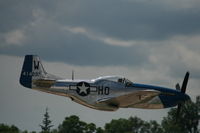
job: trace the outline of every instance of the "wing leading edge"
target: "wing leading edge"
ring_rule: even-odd
[[[140,91],[139,91],[124,95],[113,98],[107,99],[103,99],[98,101],[98,104],[106,104],[110,106],[127,108],[129,107],[132,108],[143,108],[154,109],[163,108],[162,102],[161,101],[158,96],[162,93],[160,91],[150,90],[142,90]]]

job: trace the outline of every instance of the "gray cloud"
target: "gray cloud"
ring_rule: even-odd
[[[55,19],[60,23],[75,26],[73,25],[78,25],[90,28],[97,31],[101,32],[107,35],[123,39],[149,40],[154,40],[167,39],[175,35],[183,35],[194,34],[199,33],[199,27],[198,25],[200,20],[199,13],[200,12],[199,8],[176,8],[179,10],[175,10],[174,7],[168,5],[168,8],[165,3],[159,2],[154,0],[154,1],[137,2],[114,1],[109,1],[104,2],[100,1],[79,2],[82,4],[71,4],[72,8],[62,8],[57,10],[59,15],[55,15]],[[73,8],[77,9],[75,12]],[[70,11],[73,14],[69,14]]]
[[[37,54],[41,56],[41,57],[45,57],[46,60],[56,61],[60,61],[73,64],[84,65],[137,65],[145,63],[143,62],[149,60],[145,59],[148,53],[144,52],[143,48],[139,46],[132,47],[126,48],[128,47],[116,47],[105,45],[103,45],[97,41],[88,40],[87,38],[79,36],[74,36],[72,37],[65,37],[65,39],[59,37],[59,39],[58,40],[50,39],[47,41],[37,41],[37,44],[32,43],[28,45],[26,45],[22,47],[15,46],[11,46],[4,48],[0,50],[1,54],[5,54],[23,56],[26,54]],[[48,44],[53,43],[57,45],[45,45]],[[82,42],[81,44],[79,43]]]
[[[41,109],[47,106],[55,113],[53,116],[57,124],[63,120],[63,116],[74,114],[78,115],[84,120],[91,122],[97,122],[88,118],[98,117],[103,120],[96,123],[101,126],[106,122],[113,118],[128,117],[133,114],[150,120],[149,116],[156,116],[160,120],[166,111],[160,111],[161,115],[157,115],[158,111],[152,111],[152,115],[146,115],[150,111],[132,110],[120,110],[115,113],[108,113],[91,110],[73,103],[69,99],[66,104],[64,99],[37,92],[33,92],[23,88],[18,83],[18,78],[21,67],[22,58],[16,58],[15,56],[23,56],[26,54],[38,54],[43,60],[51,62],[48,66],[53,62],[64,62],[55,64],[48,70],[54,74],[64,76],[70,74],[72,69],[75,69],[77,77],[86,78],[107,75],[119,74],[127,77],[136,82],[162,85],[172,87],[178,82],[182,82],[185,71],[189,70],[191,73],[191,78],[187,92],[194,99],[196,95],[200,94],[199,90],[200,56],[199,52],[200,50],[200,36],[199,31],[200,15],[199,1],[195,0],[169,0],[165,1],[155,0],[103,0],[99,1],[89,0],[80,0],[76,1],[72,0],[63,1],[45,0],[23,1],[11,0],[1,1],[0,2],[0,60],[3,68],[1,76],[2,86],[0,99],[2,122],[11,122],[15,123],[21,127],[25,126],[29,129],[33,129],[33,122],[27,123],[30,119],[34,120],[35,126],[38,126],[39,121],[43,113]],[[24,99],[29,99],[25,103]],[[64,108],[59,111],[58,108]],[[17,113],[19,115],[12,115]],[[57,104],[63,101],[63,103]]]
[[[86,27],[90,29],[112,37],[119,38],[124,40],[128,40],[132,39],[137,40],[160,40],[167,39],[175,35],[185,35],[198,34],[200,30],[199,24],[200,22],[200,10],[197,6],[193,0],[189,6],[188,1],[175,1],[161,2],[156,0],[150,1],[143,1],[141,2],[136,0],[130,1],[123,1],[119,0],[115,1],[94,1],[90,0],[82,1],[36,1],[38,0],[30,2],[24,1],[12,1],[8,2],[2,1],[1,4],[2,6],[0,15],[2,19],[1,24],[1,31],[11,30],[14,28],[22,26],[27,23],[34,19],[34,11],[39,9],[45,12],[46,17],[50,20],[63,25],[76,26]],[[184,6],[177,6],[182,5]]]
[[[23,56],[26,54],[37,54],[46,60],[51,61],[58,61],[78,65],[94,65],[109,66],[113,65],[126,66],[133,66],[151,69],[157,69],[161,64],[173,73],[178,72],[180,76],[184,70],[194,70],[197,78],[198,76],[199,68],[193,66],[197,66],[199,62],[183,60],[184,55],[182,51],[174,48],[181,46],[192,53],[198,53],[199,49],[199,12],[198,3],[194,0],[181,2],[178,0],[161,2],[157,0],[150,1],[146,0],[138,1],[139,0],[115,1],[93,1],[89,0],[83,1],[37,1],[30,2],[6,1],[1,1],[2,8],[0,14],[2,19],[0,27],[0,54]]]
[[[39,18],[31,22],[17,31],[22,31],[24,39],[21,46],[17,45],[5,44],[9,42],[5,41],[3,42],[0,51],[1,54],[24,56],[26,54],[37,54],[41,56],[47,57],[46,60],[57,61],[62,61],[68,63],[76,64],[81,65],[119,65],[135,65],[142,64],[147,61],[145,58],[148,53],[143,47],[139,45],[127,47],[106,45],[104,40],[103,42],[103,37],[96,37],[100,39],[90,38],[89,37],[81,34],[75,34],[71,32],[67,31],[63,29],[63,25],[60,25],[54,22],[45,19],[39,14],[44,12],[40,11],[39,10],[37,15],[35,15]],[[15,36],[12,33],[9,40],[15,40],[17,44],[21,40]]]

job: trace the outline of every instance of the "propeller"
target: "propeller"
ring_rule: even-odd
[[[184,93],[185,93],[188,81],[189,77],[189,72],[186,72],[186,74],[182,85],[181,92]]]
[[[186,90],[189,77],[189,72],[186,72],[182,85],[181,89],[180,90],[180,85],[178,84],[176,85],[176,89],[181,91],[181,92],[185,94]],[[179,103],[177,108],[176,117],[177,119],[179,116],[182,105],[182,103]]]
[[[74,80],[74,70],[72,70],[72,80]]]

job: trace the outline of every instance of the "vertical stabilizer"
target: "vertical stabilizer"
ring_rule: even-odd
[[[35,80],[45,78],[47,74],[43,67],[41,62],[38,56],[36,55],[26,55],[24,61],[21,73],[20,80],[20,84],[24,86],[24,87],[31,88],[32,88],[32,81]]]

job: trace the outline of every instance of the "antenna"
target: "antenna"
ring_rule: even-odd
[[[72,70],[72,80],[74,80],[74,70]]]

